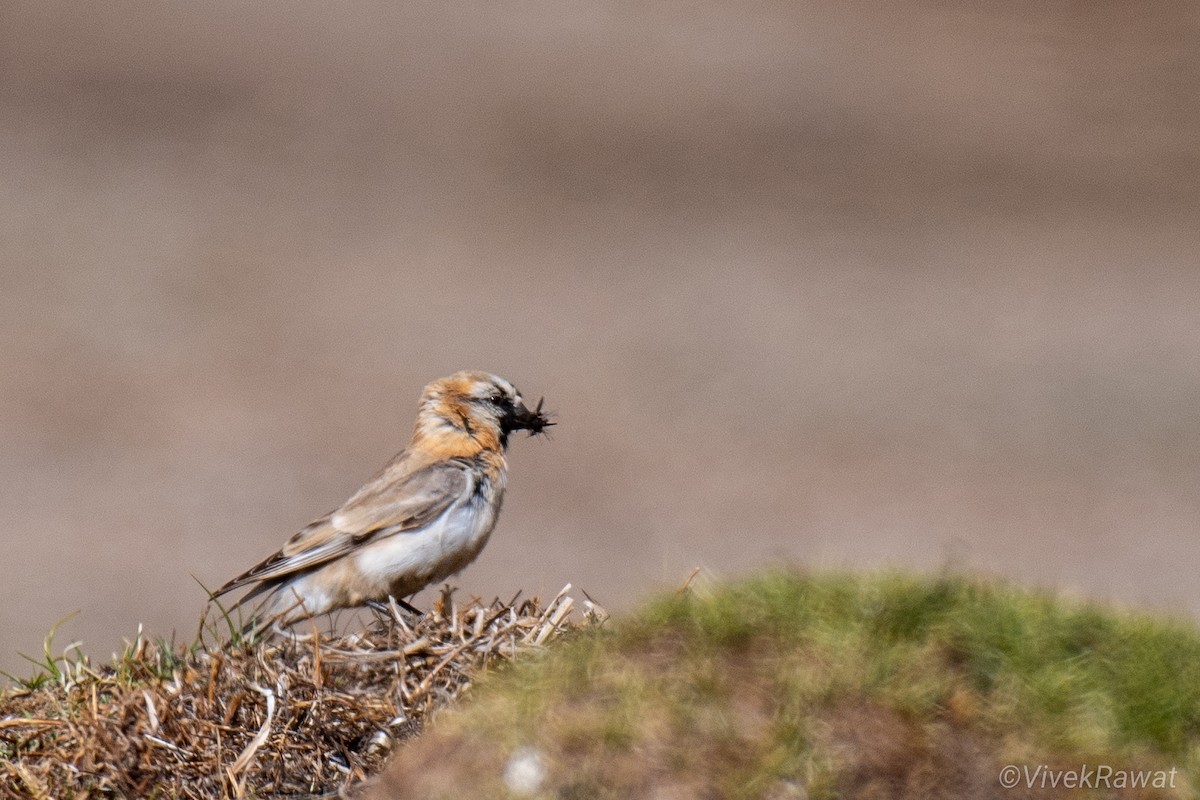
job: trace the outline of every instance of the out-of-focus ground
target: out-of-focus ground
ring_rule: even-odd
[[[0,669],[27,672],[14,651],[35,652],[53,621],[80,608],[60,636],[102,656],[137,627],[191,638],[204,595],[191,576],[215,586],[276,548],[295,529],[337,504],[405,443],[423,382],[463,367],[496,370],[560,413],[553,442],[516,440],[506,510],[485,554],[455,581],[469,594],[552,593],[570,580],[615,609],[701,565],[729,575],[779,559],[817,566],[961,567],[1186,614],[1200,613],[1200,368],[1200,7],[1192,3],[711,2],[242,4],[8,2],[0,10]]]

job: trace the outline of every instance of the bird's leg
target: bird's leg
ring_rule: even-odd
[[[424,612],[414,606],[401,598],[390,597],[390,599],[396,603],[399,607],[418,617],[424,616]]]
[[[422,612],[418,609],[404,600],[389,595],[389,600],[393,602],[400,608],[418,617],[424,616]],[[374,610],[382,614],[391,616],[391,609],[388,603],[375,600],[368,600],[366,604]]]

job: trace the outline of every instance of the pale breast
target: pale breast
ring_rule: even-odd
[[[438,581],[461,570],[477,557],[485,545],[496,523],[503,497],[503,485],[484,480],[468,502],[444,515],[445,522],[439,529],[441,558],[437,568],[429,581]]]
[[[496,523],[503,494],[503,482],[482,479],[462,501],[453,505],[423,528],[384,536],[362,548],[354,559],[361,575],[379,597],[389,594],[399,597],[411,595],[427,585],[445,578],[461,570],[478,556]]]

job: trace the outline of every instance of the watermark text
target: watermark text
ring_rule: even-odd
[[[998,777],[1000,785],[1007,789],[1015,788],[1076,789],[1101,788],[1121,789],[1128,788],[1175,788],[1178,768],[1151,770],[1120,768],[1105,764],[1091,765],[1083,764],[1076,768],[1067,768],[1045,765],[1020,765],[1010,764],[1001,769]]]

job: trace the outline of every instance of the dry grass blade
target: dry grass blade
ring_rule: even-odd
[[[460,698],[481,671],[512,658],[519,650],[544,644],[574,627],[569,586],[543,608],[536,600],[513,604],[472,602],[459,609],[447,596],[434,613],[407,618],[395,607],[377,617],[363,630],[338,636],[284,635],[253,644],[180,648],[141,635],[111,664],[95,668],[83,657],[63,658],[61,673],[0,692],[0,797],[48,797],[277,798],[337,793],[377,772],[395,742],[418,733],[428,712]]]
[[[44,719],[34,719],[12,719],[0,720],[0,728],[13,727],[57,726],[65,724],[62,720]]]
[[[274,718],[276,703],[276,696],[273,690],[256,685],[251,683],[251,688],[265,696],[266,700],[266,715],[262,725],[257,733],[228,770],[231,781],[237,783],[237,777],[251,762],[259,748],[266,742],[271,730],[271,724]],[[239,783],[238,795],[242,796],[242,789]]]

